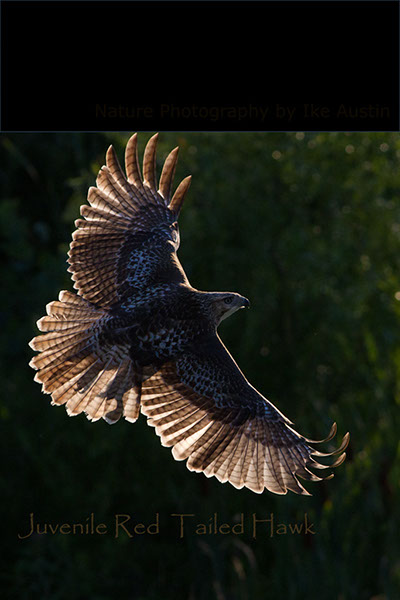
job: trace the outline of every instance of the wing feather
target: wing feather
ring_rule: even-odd
[[[286,494],[289,489],[297,494],[310,495],[299,480],[320,481],[325,478],[313,474],[312,468],[325,469],[337,466],[343,462],[349,438],[347,433],[338,449],[323,455],[330,456],[343,452],[331,466],[318,463],[313,457],[320,454],[311,444],[318,444],[330,440],[332,432],[336,434],[336,425],[325,440],[309,440],[295,431],[286,417],[248,383],[219,338],[215,336],[205,344],[176,361],[166,364],[142,385],[142,411],[148,418],[148,423],[155,427],[163,445],[172,447],[173,456],[178,460],[187,460],[187,467],[191,470],[204,473],[208,477],[214,476],[221,482],[228,481],[238,489],[246,487],[257,493],[261,493],[266,489],[278,494]]]
[[[152,192],[156,193],[156,177],[155,173],[156,165],[156,149],[158,138],[158,134],[154,134],[150,139],[146,146],[143,159],[143,174],[144,184],[149,187]]]
[[[165,160],[164,164],[160,178],[159,185],[159,192],[166,202],[168,204],[170,200],[170,196],[172,183],[174,177],[177,161],[179,148],[177,147],[172,150]]]
[[[125,157],[125,168],[128,182],[135,185],[139,192],[144,192],[142,178],[139,165],[137,143],[137,133],[135,133],[128,141],[126,148]]]
[[[156,174],[156,151],[158,135],[154,135],[147,143],[143,158],[143,179],[140,171],[137,149],[137,134],[127,142],[125,155],[126,177],[123,173],[114,150],[111,146],[106,153],[106,165],[100,169],[95,186],[88,189],[88,204],[81,207],[82,218],[77,220],[68,255],[69,268],[78,294],[100,307],[107,308],[131,296],[152,284],[156,284],[161,278],[164,283],[169,277],[176,282],[188,282],[176,255],[179,244],[179,235],[176,223],[180,208],[190,183],[190,177],[183,180],[170,201],[170,193],[177,160],[177,147],[168,155],[163,167],[158,192]]]

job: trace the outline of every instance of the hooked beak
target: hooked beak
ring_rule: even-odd
[[[244,297],[243,296],[242,303],[242,307],[245,308],[250,308],[250,303],[248,299]]]

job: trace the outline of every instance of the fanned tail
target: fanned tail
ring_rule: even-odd
[[[41,318],[37,324],[39,329],[46,333],[32,339],[30,343],[31,348],[40,352],[30,361],[30,366],[37,370],[35,381],[42,383],[42,391],[52,395],[52,405],[66,405],[67,413],[72,416],[85,412],[88,418],[93,421],[103,418],[109,423],[114,423],[123,415],[127,420],[135,422],[139,414],[141,377],[129,356],[129,344],[106,342],[101,336],[110,317],[107,310],[98,308],[81,297],[63,290],[59,295],[59,300],[47,304],[47,316]]]

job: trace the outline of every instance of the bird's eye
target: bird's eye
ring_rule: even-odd
[[[231,303],[233,299],[232,297],[226,297],[228,298],[224,298],[226,299],[224,300],[226,304],[231,304]]]

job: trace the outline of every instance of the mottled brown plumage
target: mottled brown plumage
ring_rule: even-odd
[[[183,180],[172,196],[171,190],[178,152],[176,147],[166,158],[158,186],[155,173],[157,134],[150,139],[144,153],[142,178],[137,155],[137,138],[135,134],[128,142],[125,155],[126,177],[111,146],[107,152],[106,165],[100,171],[95,186],[89,189],[88,204],[81,207],[82,220],[78,218],[69,253],[69,267],[77,294],[61,291],[58,300],[47,305],[47,315],[38,321],[38,328],[45,334],[34,338],[29,345],[39,352],[30,363],[37,372],[35,378],[52,397],[52,404],[65,405],[70,416],[84,412],[90,420],[104,419],[113,424],[122,416],[133,423],[142,411],[161,439],[163,445],[171,446],[176,460],[186,460],[189,470],[199,471],[240,488],[244,486],[259,493],[266,489],[282,495],[288,490],[308,495],[298,478],[321,481],[310,469],[327,469],[312,457],[340,455],[330,468],[343,463],[349,438],[347,433],[337,450],[324,454],[312,448],[317,443],[298,434],[289,420],[248,382],[218,336],[217,328],[221,320],[250,303],[237,293],[203,292],[191,287],[177,256],[179,241],[178,217],[191,177]],[[331,440],[337,431],[335,423],[329,435],[323,442]]]

